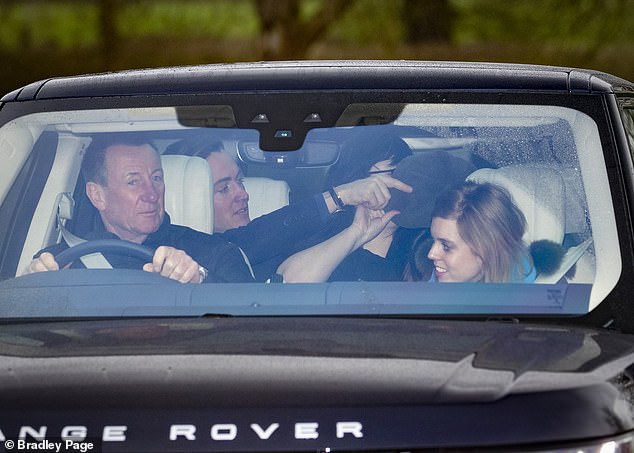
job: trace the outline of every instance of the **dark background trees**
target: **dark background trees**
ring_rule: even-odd
[[[404,0],[401,12],[404,30],[404,42],[408,44],[415,44],[423,42],[443,42],[448,43],[452,41],[454,24],[456,17],[456,11],[450,0]]]
[[[456,0],[61,0],[0,0],[0,92],[6,92],[35,80],[60,75],[145,67],[256,60],[367,58],[490,61],[520,62],[589,67],[634,80],[634,51],[630,49],[634,36],[634,0]]]

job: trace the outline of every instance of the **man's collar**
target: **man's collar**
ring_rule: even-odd
[[[144,244],[148,243],[162,245],[160,244],[164,241],[161,239],[165,238],[171,224],[171,220],[167,212],[165,212],[163,220],[161,225],[160,225],[158,230],[153,233],[149,234],[143,243]]]
[[[104,239],[120,239],[116,235],[106,230],[103,222],[101,216],[97,216],[94,221],[94,226],[92,230],[86,234],[85,239],[89,240]]]
[[[103,221],[99,215],[95,220],[94,229],[86,235],[85,239],[89,240],[104,239],[120,239],[117,235],[106,230]],[[160,225],[158,230],[153,233],[150,233],[143,242],[144,245],[147,242],[161,242],[160,239],[163,238],[169,229],[171,222],[169,215],[165,212],[162,224]]]

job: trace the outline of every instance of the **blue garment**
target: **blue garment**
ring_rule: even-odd
[[[511,274],[511,278],[508,283],[533,283],[536,279],[537,274],[535,267],[530,259],[529,255],[525,255],[522,260],[522,271],[516,268]],[[436,282],[435,273],[432,273],[431,277],[429,282]]]
[[[512,273],[512,277],[511,282],[515,282],[532,283],[536,280],[537,275],[535,267],[532,262],[532,261],[528,255],[525,255],[522,260],[522,270],[517,273],[517,269]]]

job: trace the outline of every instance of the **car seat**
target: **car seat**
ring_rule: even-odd
[[[269,213],[282,207],[288,205],[290,189],[286,181],[273,179],[264,177],[246,177],[244,180],[245,189],[249,195],[249,212],[251,220],[265,214]]]
[[[561,173],[551,167],[523,165],[513,165],[495,169],[489,168],[482,168],[472,173],[467,179],[479,183],[488,182],[505,188],[510,194],[513,200],[523,213],[526,219],[527,225],[523,240],[528,244],[540,240],[549,240],[559,245],[563,244],[566,231],[566,187]],[[579,244],[566,250],[558,269],[547,275],[538,275],[536,282],[547,283],[554,283],[560,280],[585,252],[591,242],[591,238]]]
[[[557,171],[549,167],[525,166],[514,165],[496,169],[488,168],[482,168],[472,173],[467,179],[479,183],[486,182],[500,186],[507,190],[515,203],[523,213],[527,223],[523,240],[528,244],[538,240],[546,239],[562,245],[565,232],[565,188],[563,179]]]
[[[161,159],[164,174],[165,188],[165,210],[170,216],[172,223],[187,226],[193,229],[207,233],[213,233],[213,219],[212,176],[207,162],[203,158],[178,155],[163,155]]]

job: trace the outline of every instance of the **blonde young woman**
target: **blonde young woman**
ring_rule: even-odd
[[[432,221],[430,231],[431,241],[417,241],[418,247],[414,254],[419,258],[424,252],[433,265],[431,280],[441,282],[533,282],[537,276],[526,245],[522,239],[526,226],[526,221],[522,213],[505,190],[493,184],[466,182],[442,194],[437,200],[432,213]]]

